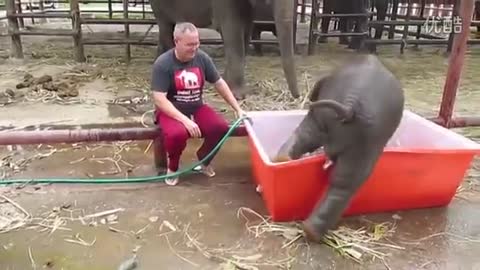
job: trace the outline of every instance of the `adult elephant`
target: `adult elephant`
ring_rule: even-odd
[[[254,11],[254,20],[259,21],[270,21],[274,20],[274,16],[271,3],[269,0],[257,0],[257,2]],[[260,40],[262,32],[270,32],[274,35],[277,36],[276,28],[274,24],[257,23],[253,25],[252,38],[256,40]],[[257,55],[262,55],[262,48],[261,44],[257,43],[253,45]]]
[[[385,20],[388,4],[388,0],[323,0],[323,14],[335,13],[338,14],[350,14],[354,13],[361,14],[366,14],[368,8],[372,6],[375,7],[377,14],[377,20]],[[368,20],[366,17],[360,18],[353,18],[339,17],[339,29],[341,33],[347,33],[354,29],[357,32],[363,32],[367,31]],[[361,45],[360,42],[361,38],[352,39],[351,43],[346,35],[339,37],[339,44],[348,44],[350,48],[358,49]],[[321,33],[327,33],[330,22],[330,18],[322,18],[321,23]],[[383,32],[383,25],[375,26],[375,39],[380,39]],[[327,41],[327,37],[321,37],[318,41],[322,43]]]
[[[159,35],[158,54],[162,53],[173,47],[173,30],[175,23],[185,21],[191,22],[199,28],[213,28],[221,34],[225,51],[226,65],[224,75],[226,81],[229,85],[237,98],[241,99],[245,97],[244,85],[245,87],[244,75],[246,51],[251,38],[254,8],[258,0],[150,0],[151,6],[159,28]],[[299,97],[294,58],[293,25],[293,4],[291,0],[275,0],[270,3],[273,11],[281,55],[283,69],[289,89],[293,97]]]

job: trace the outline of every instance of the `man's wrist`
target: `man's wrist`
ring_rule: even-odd
[[[189,121],[190,119],[182,113],[180,112],[179,111],[180,115],[180,122],[185,123]]]
[[[239,107],[234,107],[234,110],[238,113],[242,112],[242,109]]]

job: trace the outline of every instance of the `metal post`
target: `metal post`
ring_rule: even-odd
[[[459,15],[459,8],[460,2],[459,0],[455,0],[453,5],[451,22],[453,26],[454,20],[454,18]],[[452,49],[454,34],[453,30],[449,35],[447,49],[447,53],[450,53]]]
[[[474,0],[462,0],[460,3],[461,33],[455,35],[449,60],[449,64],[445,83],[441,105],[439,113],[439,117],[445,127],[449,127],[452,117],[456,94],[464,62],[464,58],[467,46],[467,42],[470,32],[470,28],[473,12]]]

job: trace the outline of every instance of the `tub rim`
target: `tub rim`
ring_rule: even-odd
[[[458,133],[437,124],[405,108],[402,117],[412,118],[421,122],[427,127],[448,136],[453,137],[464,145],[456,149],[446,149],[424,148],[409,148],[390,146],[384,148],[384,153],[398,153],[421,154],[464,154],[469,153],[473,155],[480,155],[480,144]],[[262,146],[258,137],[255,132],[254,128],[249,121],[245,121],[245,127],[249,136],[257,150],[263,162],[270,167],[285,166],[294,166],[301,163],[314,163],[325,160],[325,154],[318,154],[295,160],[280,162],[272,162]],[[308,111],[307,109],[294,109],[296,110],[250,111],[246,113],[252,118],[253,123],[255,116],[278,114],[276,115],[306,115]]]

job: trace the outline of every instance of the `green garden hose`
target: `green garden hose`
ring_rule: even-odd
[[[35,183],[71,183],[94,184],[101,184],[124,183],[139,183],[148,182],[163,181],[166,179],[178,176],[185,174],[194,172],[194,168],[204,163],[206,159],[210,158],[225,142],[228,138],[244,119],[249,118],[244,116],[238,119],[232,124],[230,128],[224,136],[214,148],[206,157],[194,164],[184,169],[182,169],[174,173],[148,177],[122,178],[55,178],[23,179],[11,179],[0,181],[0,185],[4,185],[22,183],[34,184]]]

